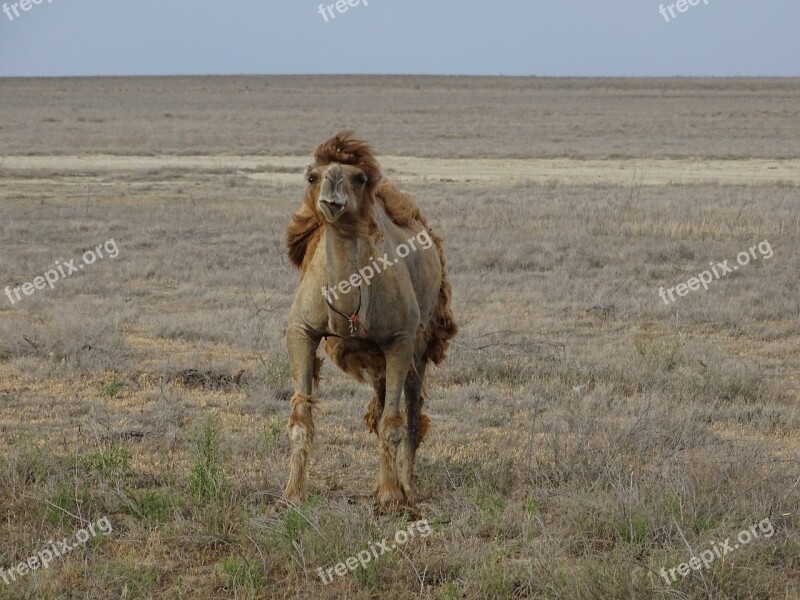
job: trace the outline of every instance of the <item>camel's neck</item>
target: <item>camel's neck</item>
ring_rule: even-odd
[[[327,285],[331,291],[328,297],[337,309],[349,315],[355,312],[359,305],[359,296],[361,296],[362,310],[365,305],[367,290],[367,286],[364,282],[360,281],[359,270],[369,264],[371,255],[370,245],[366,239],[360,238],[351,238],[331,227],[327,227],[325,234],[325,247],[327,263]]]

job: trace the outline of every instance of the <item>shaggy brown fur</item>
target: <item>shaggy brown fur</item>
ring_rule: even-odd
[[[313,355],[321,338],[325,336],[324,350],[337,366],[360,382],[370,381],[375,391],[365,418],[368,428],[378,435],[381,451],[377,496],[380,505],[411,503],[411,476],[416,450],[429,428],[429,418],[422,413],[425,369],[429,361],[438,364],[444,360],[450,339],[458,332],[450,307],[451,287],[445,268],[442,238],[431,230],[413,197],[384,178],[369,146],[345,130],[316,148],[312,165],[305,171],[309,184],[301,205],[287,226],[287,243],[290,260],[302,271],[302,285],[295,299],[287,333],[293,375],[299,400],[290,419],[293,443],[290,481],[285,494],[293,500],[302,495],[308,448],[314,429],[310,417],[312,387],[317,388],[321,360]],[[318,297],[317,289],[337,273],[349,273],[347,265],[364,265],[364,257],[377,256],[404,236],[424,233],[429,234],[436,255],[420,250],[421,258],[358,288],[358,308],[364,298],[380,303],[364,309],[362,329],[357,335],[346,335],[341,318]],[[324,217],[321,209],[337,202],[341,199],[341,215]],[[337,299],[348,313],[358,310],[353,295]],[[408,321],[409,306],[418,306],[421,321]],[[405,395],[405,414],[398,413],[398,399]],[[421,271],[409,273],[413,263]],[[301,431],[308,416],[308,432]]]
[[[422,225],[430,234],[438,251],[443,270],[446,266],[442,238],[430,228],[412,195],[400,190],[389,180],[383,179],[378,165],[368,144],[354,138],[352,131],[344,131],[317,147],[314,154],[316,165],[321,166],[336,163],[355,166],[363,170],[369,177],[369,185],[375,192],[375,198],[380,202],[390,219],[398,226],[409,227],[415,223]],[[287,228],[287,246],[291,262],[305,273],[308,260],[315,254],[323,229],[323,218],[315,208],[316,198],[313,188],[309,188],[304,197],[301,207],[293,216]],[[436,317],[430,325],[424,359],[438,365],[445,359],[449,341],[458,331],[450,308],[451,294],[451,285],[445,273],[442,280]],[[346,367],[334,361],[344,370],[363,383],[362,370],[372,371],[381,367],[376,364],[350,364],[343,360]],[[338,351],[335,347],[327,346],[326,350],[329,355]]]

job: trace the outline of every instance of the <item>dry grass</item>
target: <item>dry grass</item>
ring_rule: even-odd
[[[54,263],[114,237],[121,253],[12,306],[0,295],[0,568],[9,568],[100,516],[109,516],[115,532],[8,586],[0,583],[0,599],[11,598],[478,598],[800,598],[800,336],[800,185],[793,183],[654,185],[603,183],[469,181],[470,161],[454,181],[406,177],[433,225],[444,233],[460,334],[445,365],[432,371],[427,409],[434,425],[419,454],[417,477],[420,509],[435,531],[324,587],[315,574],[405,527],[403,518],[376,515],[366,498],[377,472],[377,444],[360,419],[371,393],[325,365],[307,503],[278,517],[270,512],[287,478],[289,377],[283,326],[298,278],[282,252],[283,228],[301,196],[300,157],[296,184],[285,178],[287,157],[245,169],[179,164],[165,171],[130,168],[85,169],[0,169],[0,287],[30,280]],[[71,98],[52,111],[85,105],[77,114],[104,120],[37,139],[0,130],[0,148],[5,154],[68,153],[89,149],[115,154],[167,151],[305,153],[327,133],[311,122],[337,125],[323,105],[268,132],[252,125],[245,136],[237,119],[263,113],[263,102],[312,95],[320,79],[230,79],[148,81],[143,100],[156,111],[156,90],[195,91],[194,106],[178,128],[162,130],[99,102],[136,87],[130,80],[79,83],[80,93],[63,81],[10,83],[22,92],[52,87]],[[494,95],[548,105],[550,126],[584,117],[592,143],[536,141],[528,155],[610,155],[617,135],[593,122],[590,97],[619,94],[658,96],[667,83],[496,81],[482,88],[474,80],[424,79],[417,93],[430,112],[391,120],[398,131],[382,131],[377,106],[336,81],[333,91],[348,111],[369,105],[366,132],[386,154],[483,155],[528,153],[520,138],[481,108]],[[797,82],[724,82],[675,84],[702,93],[685,107],[689,114],[720,111],[720,101],[759,109],[742,117],[748,126],[700,132],[686,144],[686,154],[798,157],[798,132],[767,136],[772,102],[797,106]],[[766,238],[774,253],[666,307],[656,294]],[[630,156],[680,155],[661,137],[663,108],[632,97],[613,111],[629,109]],[[657,575],[767,517],[777,530],[670,586]],[[461,115],[446,115],[435,94],[458,85],[480,138],[464,148],[441,133],[464,134]],[[37,123],[52,117],[48,101],[29,98],[20,108]],[[379,99],[384,81],[356,80]],[[215,104],[223,89],[237,100],[230,108]],[[268,86],[243,99],[240,87]],[[165,99],[159,111],[182,115]],[[275,141],[258,147],[257,133]]]

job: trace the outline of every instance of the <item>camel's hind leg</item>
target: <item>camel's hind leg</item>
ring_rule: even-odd
[[[369,430],[374,433],[378,434],[378,426],[384,408],[386,391],[386,384],[385,375],[373,382],[375,393],[368,407],[367,413],[363,416]]]
[[[425,372],[427,364],[421,360],[416,362],[416,369],[409,372],[405,382],[404,390],[405,394],[406,421],[408,429],[408,480],[412,479],[416,451],[424,438],[429,426],[429,418],[422,413],[424,401],[423,387]]]

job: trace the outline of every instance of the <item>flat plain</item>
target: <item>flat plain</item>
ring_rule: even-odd
[[[37,598],[466,598],[797,599],[800,590],[800,79],[566,79],[423,77],[200,77],[0,80],[0,147],[0,566],[4,572],[105,515],[115,528],[49,565],[0,584],[0,599]],[[298,278],[283,249],[285,226],[304,193],[303,172],[315,145],[345,127],[371,142],[386,174],[415,195],[432,226],[443,235],[459,331],[445,364],[429,371],[426,409],[433,426],[417,457],[417,515],[379,515],[369,497],[377,472],[377,442],[361,420],[372,393],[326,363],[320,388],[309,497],[300,507],[276,512],[288,472],[289,441],[285,429],[292,387],[285,347],[285,323]],[[414,518],[426,518],[434,530],[325,585],[317,575],[402,529]],[[12,304],[5,293],[113,238],[120,251]],[[668,582],[662,574],[761,523],[735,550]],[[667,303],[658,295],[725,261],[739,268]]]

